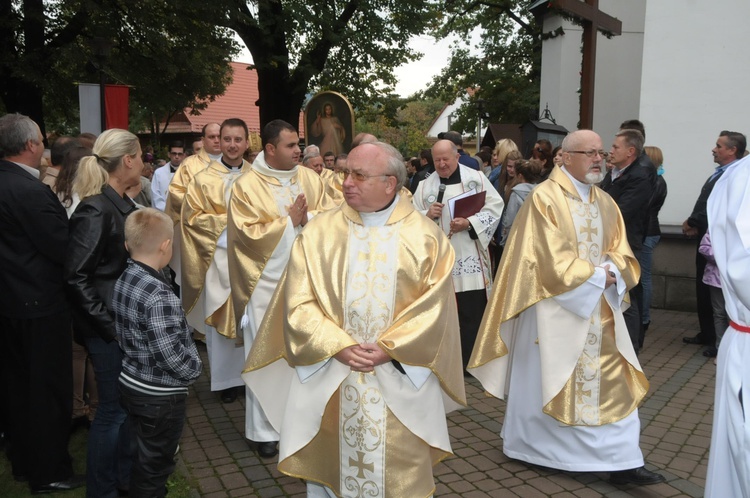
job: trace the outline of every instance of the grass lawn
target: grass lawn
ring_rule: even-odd
[[[4,454],[0,454],[0,498],[18,498],[30,496],[29,488],[27,483],[18,483],[13,478],[10,463]],[[75,474],[85,474],[86,468],[86,450],[87,430],[79,429],[70,437],[69,450],[73,458],[73,466]],[[168,485],[168,498],[189,498],[191,486],[187,478],[176,471],[170,478]],[[85,498],[85,487],[76,490],[63,493],[56,493],[45,496],[56,496],[68,498]]]

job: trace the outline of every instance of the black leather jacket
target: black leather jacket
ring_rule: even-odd
[[[646,236],[652,236],[661,235],[660,226],[658,216],[659,212],[665,201],[667,194],[667,185],[663,176],[657,176],[652,196],[649,205],[649,219],[646,232]]]
[[[128,254],[124,245],[124,225],[126,217],[137,208],[130,199],[120,197],[112,187],[107,184],[102,193],[83,199],[70,219],[70,231],[64,273],[71,304],[75,332],[85,337],[99,337],[108,342],[114,340],[116,335],[114,319],[109,309],[115,283],[125,268]]]

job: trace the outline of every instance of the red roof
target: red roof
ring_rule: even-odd
[[[230,62],[233,72],[233,80],[224,94],[218,97],[197,115],[191,114],[189,108],[174,117],[167,128],[168,133],[200,133],[204,125],[210,122],[220,122],[230,117],[243,119],[248,126],[250,132],[260,133],[260,126],[259,109],[255,104],[259,97],[257,72],[253,69],[249,69],[249,63]],[[303,113],[301,111],[298,126],[300,137],[304,137]]]

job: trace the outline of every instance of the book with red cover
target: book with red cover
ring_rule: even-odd
[[[485,203],[486,195],[486,191],[482,191],[471,196],[460,199],[455,202],[455,207],[454,218],[467,218],[481,211]]]

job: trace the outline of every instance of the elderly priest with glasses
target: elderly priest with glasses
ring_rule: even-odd
[[[294,243],[286,271],[273,298],[247,362],[244,378],[256,393],[268,415],[281,434],[279,468],[283,473],[307,480],[307,497],[362,496],[397,497],[428,497],[436,490],[431,468],[451,453],[445,413],[465,403],[452,275],[454,253],[448,240],[434,223],[415,211],[408,199],[398,192],[407,175],[401,156],[392,146],[378,142],[359,145],[349,155],[343,186],[346,203],[311,220]]]
[[[568,471],[589,472],[609,472],[612,483],[652,484],[664,481],[664,477],[646,469],[639,445],[640,422],[637,409],[649,388],[621,315],[627,290],[637,284],[639,267],[628,245],[623,220],[613,199],[595,186],[603,177],[604,155],[601,138],[591,130],[577,130],[563,140],[563,167],[554,167],[549,178],[530,193],[515,219],[497,275],[492,299],[487,308],[468,369],[492,395],[508,401],[502,430],[503,452],[509,457],[537,465]]]

